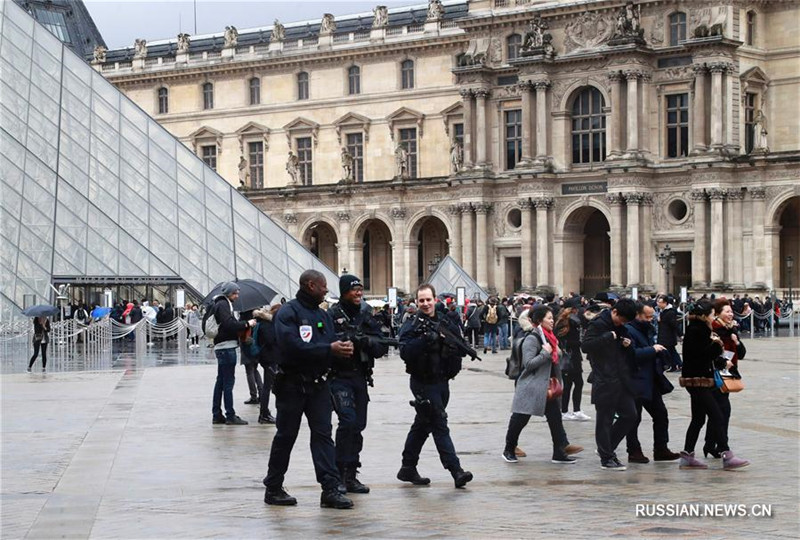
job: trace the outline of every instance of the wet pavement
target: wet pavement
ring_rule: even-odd
[[[564,422],[571,442],[587,447],[575,465],[551,465],[548,426],[535,418],[523,432],[519,443],[530,456],[508,465],[500,458],[514,384],[503,376],[505,354],[488,355],[482,363],[470,363],[454,382],[448,411],[453,439],[464,466],[476,475],[466,490],[455,490],[448,472],[441,467],[431,439],[424,448],[419,469],[433,480],[430,487],[414,487],[395,480],[402,446],[413,415],[403,362],[396,355],[378,361],[362,461],[361,479],[373,489],[369,495],[354,495],[355,509],[344,511],[321,509],[308,446],[308,428],[302,425],[285,485],[300,503],[294,508],[267,507],[263,502],[263,479],[274,427],[256,424],[257,407],[241,404],[249,396],[242,368],[238,368],[235,395],[238,414],[251,422],[248,426],[211,426],[210,401],[216,371],[210,350],[203,348],[181,356],[172,344],[157,344],[137,358],[131,347],[88,361],[77,356],[48,364],[48,373],[24,373],[25,358],[2,358],[2,486],[0,495],[3,538],[200,538],[286,538],[342,535],[377,538],[552,538],[669,538],[796,538],[800,533],[797,493],[800,489],[800,422],[798,414],[800,339],[778,338],[751,341],[743,367],[747,388],[732,398],[731,448],[754,463],[739,472],[723,472],[719,460],[710,460],[708,471],[680,471],[675,463],[631,464],[626,472],[602,471],[593,450],[594,422]],[[712,511],[705,504],[741,504],[743,508],[714,507],[717,517],[637,517],[637,505],[676,505],[701,503],[700,512]],[[673,450],[680,450],[689,418],[689,396],[678,387],[667,399]],[[646,454],[651,454],[652,428],[646,415],[639,432]],[[640,512],[696,511],[698,507],[642,506]],[[584,389],[584,411],[594,418],[587,384]],[[756,517],[760,505],[769,505],[772,517]],[[746,516],[721,517],[728,510]]]

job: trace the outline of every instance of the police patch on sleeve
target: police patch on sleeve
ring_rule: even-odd
[[[301,325],[299,328],[299,333],[302,340],[307,343],[311,341],[313,333],[312,326],[308,325]]]

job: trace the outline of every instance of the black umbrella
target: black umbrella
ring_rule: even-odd
[[[27,308],[21,312],[25,317],[40,317],[53,316],[59,313],[61,311],[58,307],[50,305],[36,305]]]
[[[240,293],[238,299],[232,303],[235,311],[242,312],[249,311],[269,304],[278,293],[265,284],[249,279],[238,279],[233,281],[240,287]],[[222,289],[224,282],[216,285],[208,295],[202,301],[202,305],[211,305],[215,297],[222,295]]]

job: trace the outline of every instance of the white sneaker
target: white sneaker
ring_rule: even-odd
[[[570,412],[564,412],[566,413],[562,413],[562,420],[568,420],[566,421],[576,420],[576,418],[574,414]]]
[[[592,418],[581,411],[577,411],[573,413],[573,419],[579,421],[590,421],[591,419]]]

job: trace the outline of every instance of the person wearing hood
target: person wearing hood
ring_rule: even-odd
[[[278,303],[267,309],[254,310],[254,318],[259,319],[258,334],[252,337],[258,340],[260,347],[259,362],[263,369],[264,375],[260,398],[260,408],[258,424],[273,424],[277,423],[269,408],[269,398],[277,369],[277,357],[278,353],[274,322],[277,313],[283,304]]]
[[[659,319],[657,339],[657,343],[665,347],[669,360],[668,372],[679,372],[682,368],[682,363],[680,355],[677,351],[678,338],[681,330],[677,311],[673,306],[668,296],[664,295],[659,295],[656,302],[659,309]]]

